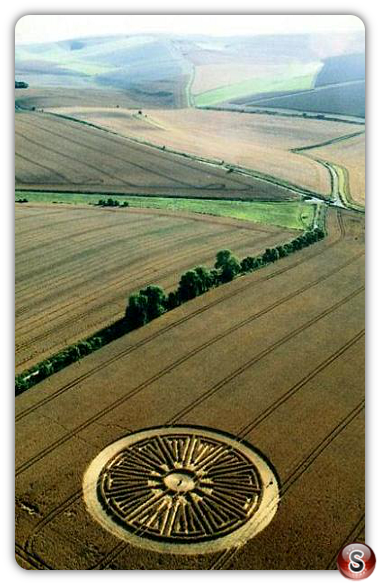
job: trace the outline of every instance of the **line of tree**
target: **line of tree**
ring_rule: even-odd
[[[96,205],[104,207],[120,207],[118,206],[124,207],[128,207],[129,205],[128,201],[123,201],[121,204],[119,200],[116,199],[108,198],[106,199],[99,199],[97,204]]]
[[[15,80],[15,88],[18,89],[25,89],[29,87],[28,83],[27,83],[23,81],[19,81]]]
[[[198,266],[185,272],[180,278],[177,289],[166,294],[160,286],[150,285],[129,297],[124,317],[107,327],[100,330],[90,337],[59,352],[16,377],[16,396],[52,374],[73,363],[112,341],[148,323],[161,315],[206,292],[223,284],[231,281],[238,276],[252,272],[291,254],[324,238],[326,232],[318,227],[299,236],[288,243],[272,248],[267,248],[263,254],[255,257],[247,256],[240,261],[227,249],[218,251],[213,269],[208,269],[203,266]]]
[[[166,312],[220,285],[231,281],[239,275],[247,274],[287,256],[292,253],[310,245],[325,237],[324,231],[320,228],[316,228],[299,236],[290,242],[273,248],[267,248],[263,254],[256,257],[248,256],[240,261],[227,249],[221,250],[217,253],[214,268],[210,270],[202,266],[198,266],[184,273],[180,278],[178,288],[166,295],[163,289],[157,286],[149,286],[138,293],[132,294],[129,299],[125,314],[125,318],[129,330],[140,327]]]
[[[110,325],[98,331],[92,336],[73,345],[69,346],[39,363],[38,364],[16,376],[15,385],[16,395],[18,395],[51,375],[76,362],[126,333],[125,319],[123,318]]]

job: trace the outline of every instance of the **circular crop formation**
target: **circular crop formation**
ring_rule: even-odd
[[[276,512],[279,498],[278,485],[274,472],[258,452],[248,445],[219,432],[192,427],[160,427],[131,434],[108,446],[93,460],[85,474],[83,485],[85,502],[90,513],[105,528],[120,538],[135,545],[157,551],[184,554],[195,554],[213,552],[241,545],[268,525]]]

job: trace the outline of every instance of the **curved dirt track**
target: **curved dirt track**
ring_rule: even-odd
[[[31,569],[332,569],[334,556],[349,536],[353,540],[363,532],[364,496],[364,220],[353,212],[329,210],[329,236],[325,240],[253,274],[237,280],[188,303],[51,377],[16,399],[16,435],[17,553],[20,563]],[[139,429],[174,424],[213,428],[250,443],[269,459],[279,478],[281,499],[277,513],[265,530],[241,547],[233,547],[221,553],[191,556],[154,553],[125,543],[103,529],[86,511],[82,495],[82,477],[89,464],[105,446]]]

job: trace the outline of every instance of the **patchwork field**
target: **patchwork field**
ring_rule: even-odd
[[[250,569],[254,570],[333,569],[340,546],[364,533],[364,221],[356,213],[329,209],[328,237],[319,243],[248,276],[242,278],[191,301],[49,378],[16,399],[16,435],[17,557],[21,565],[30,569]],[[257,448],[274,468],[280,487],[279,508],[268,526],[243,545],[238,543],[221,552],[193,555],[158,553],[144,549],[144,531],[136,532],[134,545],[122,540],[109,531],[87,511],[83,497],[82,478],[90,463],[107,445],[142,428],[162,426],[175,433],[176,425],[197,425],[200,433],[211,426]],[[101,262],[102,247],[108,251],[109,263],[115,262],[109,246],[120,228],[116,224],[100,238],[98,217],[93,210],[55,210],[50,222],[56,224],[60,240],[50,244],[56,254],[73,244],[78,255],[92,236],[98,241],[96,268],[104,271],[105,254]],[[49,231],[45,208],[24,208],[19,223],[24,224],[26,255],[44,243],[44,229],[36,239],[27,227],[45,216],[44,227]],[[199,503],[197,515],[204,530],[211,529],[220,508],[207,509]],[[218,229],[232,230],[227,239],[258,240],[254,231],[218,224]],[[190,225],[182,218],[181,237],[199,228],[209,233],[213,226],[205,220]],[[180,522],[178,506],[164,522],[165,535]],[[129,235],[134,238],[135,219],[152,227],[152,217],[139,214],[130,218]],[[173,247],[173,219],[159,216],[160,228],[168,228],[171,251]],[[147,476],[158,455],[153,452],[149,461],[142,454]],[[41,292],[43,271],[32,276]],[[109,212],[109,223],[125,221],[119,215]],[[71,214],[76,214],[79,231],[76,237]],[[84,216],[91,235],[79,227]],[[140,266],[143,242],[136,247]],[[64,233],[67,229],[73,234],[69,245]],[[29,272],[33,269],[32,261],[25,257]],[[49,263],[49,244],[43,261]],[[274,231],[258,237],[274,237]],[[230,502],[230,512],[238,504]],[[177,456],[166,452],[168,458]]]
[[[33,87],[60,88],[65,92],[68,88],[75,91],[108,90],[116,89],[128,94],[129,101],[137,108],[153,107],[182,108],[191,105],[207,106],[233,99],[276,91],[300,91],[313,88],[316,83],[334,83],[334,78],[343,81],[363,78],[364,62],[364,34],[346,32],[342,34],[292,34],[218,37],[208,38],[203,36],[154,34],[103,36],[44,43],[16,45],[15,58],[15,74]]]
[[[105,131],[45,113],[16,112],[16,188],[32,189],[95,192],[116,192],[138,194],[204,196],[208,197],[271,200],[297,199],[297,195],[284,187],[248,176],[231,173],[226,169],[181,157],[129,141]]]
[[[207,15],[195,34],[183,34],[172,16],[163,16],[162,33],[133,34],[129,16],[119,20],[124,34],[92,34],[89,20],[87,37],[35,43],[20,42],[17,24],[15,54],[15,367],[16,561],[27,570],[334,570],[341,546],[365,537],[365,31],[359,19],[327,31],[277,34],[265,24],[255,35],[261,17],[255,17],[249,34],[234,34],[235,17],[227,16],[228,28],[221,37],[206,35]],[[283,30],[292,30],[293,15],[284,15]],[[190,32],[197,16],[187,16]]]
[[[142,116],[126,109],[83,107],[52,108],[54,112],[90,122],[124,135],[144,140],[161,147],[165,146],[172,149],[243,166],[273,176],[281,181],[289,182],[325,195],[330,193],[330,176],[323,166],[314,161],[290,152],[290,149],[321,143],[355,131],[359,127],[346,123],[259,115],[257,116],[235,112],[201,110],[197,109],[175,110],[144,110]]]
[[[177,287],[181,273],[200,264],[213,266],[217,250],[230,248],[239,256],[263,252],[266,247],[292,239],[292,230],[227,218],[156,209],[107,209],[76,205],[49,205],[28,203],[16,206],[16,371],[20,372],[70,344],[86,337],[124,315],[128,295],[150,284],[160,285],[168,291]]]

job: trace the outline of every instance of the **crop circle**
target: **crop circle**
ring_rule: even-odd
[[[276,512],[279,499],[278,484],[273,470],[258,452],[250,446],[222,433],[195,427],[173,427],[149,429],[130,434],[105,448],[91,463],[84,476],[83,487],[85,503],[91,515],[105,528],[120,538],[134,545],[157,551],[184,554],[197,554],[217,551],[243,544],[269,524]]]

